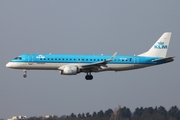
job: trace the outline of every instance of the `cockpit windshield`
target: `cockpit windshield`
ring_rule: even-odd
[[[22,58],[20,57],[17,57],[13,59],[17,60],[22,60]]]

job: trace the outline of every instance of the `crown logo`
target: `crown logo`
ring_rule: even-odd
[[[157,43],[160,45],[163,45],[165,43],[161,41]]]

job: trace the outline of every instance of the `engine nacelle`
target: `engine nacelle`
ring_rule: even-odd
[[[66,66],[60,71],[62,75],[75,75],[79,73],[80,73],[80,71],[78,67],[74,66]]]

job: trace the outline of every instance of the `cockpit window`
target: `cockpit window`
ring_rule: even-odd
[[[22,60],[22,58],[20,57],[17,57],[13,59],[17,60]]]

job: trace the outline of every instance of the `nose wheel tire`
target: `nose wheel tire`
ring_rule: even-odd
[[[23,70],[24,74],[23,77],[26,78],[27,76],[27,70]]]
[[[23,75],[24,78],[28,77],[26,76],[28,75]]]

